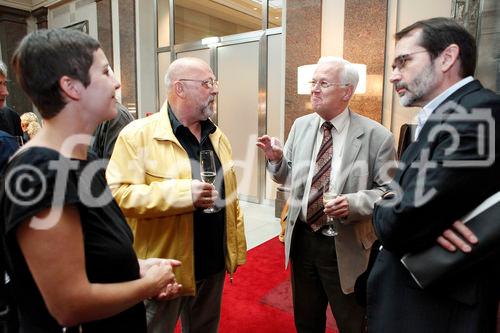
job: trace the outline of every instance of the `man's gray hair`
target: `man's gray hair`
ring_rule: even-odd
[[[324,56],[319,59],[318,64],[330,63],[333,64],[341,65],[343,68],[342,78],[343,82],[341,83],[347,83],[351,84],[354,88],[355,91],[359,80],[359,76],[358,72],[356,68],[353,64],[346,60],[340,57],[332,56]]]
[[[8,73],[7,68],[3,61],[0,60],[0,75],[5,76],[6,78]]]
[[[164,82],[166,90],[169,91],[171,89],[173,81],[171,76],[171,72],[169,71],[168,70],[164,77]]]

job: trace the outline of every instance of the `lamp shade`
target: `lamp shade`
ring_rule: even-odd
[[[298,66],[297,73],[297,93],[301,95],[306,95],[310,94],[311,90],[309,82],[312,80],[313,75],[316,68],[317,64],[310,64],[306,65]],[[364,94],[366,91],[366,77],[367,77],[365,64],[351,64],[356,68],[358,72],[359,78],[358,84],[354,93],[355,94]]]
[[[216,36],[212,37],[207,37],[202,39],[201,42],[204,45],[210,46],[214,46],[218,44],[220,42],[220,38]]]
[[[303,65],[298,67],[297,79],[297,93],[301,95],[306,95],[310,94],[311,90],[309,82],[312,80],[313,75],[316,68],[317,64],[310,64],[306,65]]]
[[[357,70],[358,72],[359,80],[355,91],[354,94],[362,94],[366,93],[367,73],[367,68],[366,64],[352,64]]]

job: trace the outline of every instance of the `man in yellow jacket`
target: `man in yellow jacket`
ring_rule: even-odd
[[[146,304],[149,333],[173,332],[177,321],[181,317],[183,332],[218,332],[222,293],[226,271],[232,276],[238,265],[244,264],[246,259],[246,244],[244,233],[243,216],[238,203],[236,177],[233,167],[231,147],[227,138],[208,118],[214,113],[214,102],[218,92],[218,84],[211,69],[204,61],[194,58],[181,58],[171,63],[165,78],[167,93],[167,100],[159,112],[149,117],[132,122],[119,134],[107,171],[107,179],[115,198],[134,232],[134,246],[139,258],[159,257],[164,258],[175,258],[183,262],[175,271],[177,282],[183,285],[181,297],[166,301],[148,300]],[[217,175],[214,185],[200,181],[200,150],[210,150],[214,152]],[[206,213],[202,210],[215,206],[216,213]]]

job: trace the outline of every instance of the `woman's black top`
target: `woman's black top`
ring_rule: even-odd
[[[32,147],[14,157],[8,165],[3,177],[0,192],[0,206],[2,217],[4,222],[1,226],[6,248],[8,272],[14,283],[14,289],[19,307],[21,332],[32,333],[45,332],[61,332],[62,328],[50,314],[36,285],[18,244],[15,230],[23,223],[44,209],[66,205],[74,205],[79,211],[83,237],[86,272],[90,283],[114,283],[134,280],[140,278],[138,261],[132,246],[133,235],[112,195],[105,181],[103,164],[94,157],[89,156],[88,160],[78,160],[65,158],[56,151],[40,147]],[[84,332],[146,332],[145,308],[141,302],[126,310],[109,318],[81,324]],[[39,224],[32,227],[45,227]],[[54,238],[54,242],[62,241]]]

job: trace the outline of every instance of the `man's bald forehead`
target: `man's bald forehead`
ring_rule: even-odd
[[[172,76],[176,76],[181,75],[188,72],[192,72],[194,70],[211,70],[208,64],[204,61],[200,59],[191,57],[184,58],[180,58],[176,60],[170,65],[169,70]]]

